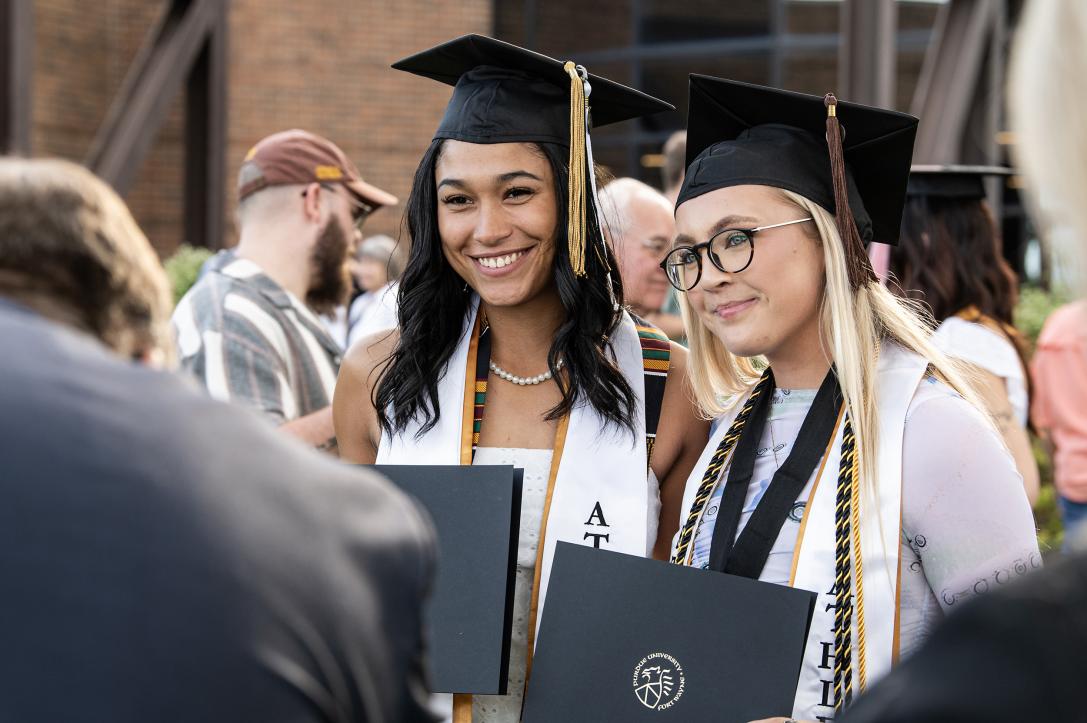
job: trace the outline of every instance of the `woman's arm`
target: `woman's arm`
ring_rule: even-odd
[[[340,457],[345,461],[364,464],[375,463],[381,432],[376,412],[372,402],[372,390],[384,363],[395,347],[398,340],[398,332],[384,331],[362,339],[352,345],[342,362],[337,382],[332,406],[333,424],[338,442]]]
[[[903,529],[920,560],[927,583],[945,612],[960,606],[964,600],[1004,585],[1041,564],[1033,516],[1013,460],[995,429],[979,410],[948,390],[945,394],[936,393],[914,403],[907,417],[903,450]]]
[[[660,483],[661,506],[657,538],[653,552],[653,558],[664,560],[668,558],[673,538],[678,529],[684,490],[688,477],[708,441],[709,421],[700,417],[686,374],[687,350],[672,341],[670,356],[671,362],[652,461],[652,467]]]

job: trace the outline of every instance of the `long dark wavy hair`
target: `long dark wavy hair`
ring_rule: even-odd
[[[399,342],[383,364],[371,398],[384,434],[401,433],[413,420],[420,422],[419,436],[431,430],[439,420],[438,385],[455,350],[470,308],[470,291],[444,258],[438,227],[435,170],[444,143],[437,139],[427,149],[416,171],[405,214],[411,241],[408,261],[400,281],[398,302]],[[548,365],[562,393],[562,400],[545,415],[548,420],[558,419],[569,413],[577,403],[588,402],[608,424],[634,431],[635,394],[608,350],[608,339],[622,318],[608,290],[609,268],[615,300],[622,308],[623,292],[614,257],[603,242],[592,198],[587,210],[589,232],[585,257],[586,277],[576,278],[569,260],[566,237],[568,170],[567,149],[554,143],[533,144],[552,167],[559,208],[553,274],[566,319],[558,329],[548,355]],[[564,364],[560,374],[557,365],[561,358]]]
[[[1013,325],[1013,314],[1018,296],[1017,276],[1002,256],[999,234],[988,206],[983,200],[910,197],[905,205],[899,244],[891,253],[889,288],[901,296],[921,301],[929,308],[936,324],[972,306],[982,314],[995,320],[1016,351],[1025,372],[1028,368],[1028,344],[1025,338]],[[1029,373],[1025,373],[1028,397],[1033,396],[1033,387]]]
[[[1007,325],[1013,324],[1013,311],[1018,296],[1016,275],[1001,254],[999,236],[987,204],[979,200],[910,197],[904,209],[900,242],[891,255],[890,270],[893,274],[889,287],[902,296],[923,301],[930,309],[934,319],[938,323],[970,306],[975,306],[981,313]]]

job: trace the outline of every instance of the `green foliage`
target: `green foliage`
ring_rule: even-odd
[[[1064,535],[1055,488],[1052,484],[1052,470],[1049,464],[1049,457],[1035,444],[1035,456],[1039,463],[1040,471],[1043,475],[1043,480],[1038,499],[1034,506],[1034,513],[1036,524],[1038,528],[1038,543],[1044,558],[1060,552]],[[1043,460],[1048,469],[1042,473]]]
[[[198,248],[183,244],[178,249],[173,255],[164,262],[165,269],[173,290],[174,303],[176,304],[196,281],[202,264],[214,254],[206,248]]]
[[[1051,458],[1040,440],[1033,439],[1033,451],[1039,470],[1041,490],[1034,508],[1035,519],[1039,530],[1039,545],[1044,556],[1059,553],[1063,540],[1063,529],[1060,517],[1056,491],[1053,485],[1053,467]],[[1033,350],[1046,318],[1056,309],[1071,300],[1071,295],[1064,291],[1048,291],[1034,286],[1023,286],[1015,312],[1016,326],[1027,338]]]
[[[1057,307],[1069,302],[1071,298],[1067,292],[1054,290],[1049,291],[1033,286],[1022,286],[1020,296],[1014,315],[1016,327],[1030,340],[1032,350],[1046,319]]]

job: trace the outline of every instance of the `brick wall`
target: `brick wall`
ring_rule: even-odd
[[[286,0],[232,0],[229,23],[227,187],[231,192],[224,201],[228,223],[225,244],[235,242],[233,191],[237,170],[247,149],[264,135],[291,127],[302,127],[334,139],[357,163],[366,179],[406,199],[414,169],[436,126],[449,94],[448,87],[391,70],[388,65],[398,58],[463,33],[492,31],[491,0],[323,0],[319,3],[299,3]],[[160,0],[100,0],[92,6],[72,0],[34,0],[35,42],[33,92],[33,153],[83,160],[144,36],[165,4]],[[168,254],[182,241],[182,98],[177,98],[126,200],[159,253]],[[382,210],[371,219],[367,230],[397,236],[403,207]]]
[[[357,162],[365,178],[405,199],[415,167],[450,93],[447,87],[393,71],[387,66],[397,58],[466,32],[491,33],[516,43],[525,43],[525,0],[322,0],[318,4],[281,0],[231,0],[229,45],[227,183],[225,244],[235,242],[233,184],[243,154],[259,137],[291,127],[301,127],[331,137]],[[35,0],[34,109],[33,152],[82,160],[146,32],[163,8],[164,0],[100,0],[92,6],[72,0]],[[182,101],[178,98],[126,201],[160,253],[169,254],[182,240]],[[634,32],[630,0],[600,0],[588,11],[581,0],[535,2],[534,47],[558,57],[630,45]],[[642,0],[643,22],[639,32],[653,42],[765,34],[771,25],[769,3],[762,0],[694,0],[678,4],[665,0]],[[639,86],[673,101],[681,110],[647,121],[646,129],[663,132],[684,122],[687,72],[698,71],[757,82],[769,82],[769,54],[740,56],[663,59],[646,62]],[[836,83],[836,52],[791,55],[784,64],[784,86],[818,93]],[[835,32],[839,7],[830,1],[787,4],[786,25],[793,33]],[[631,161],[656,149],[647,145],[630,152],[607,141],[625,130],[600,129],[600,159],[629,174]],[[907,106],[920,67],[921,53],[902,54],[899,63],[897,105]],[[936,9],[929,4],[901,3],[899,28],[929,27]],[[368,230],[398,236],[403,207],[379,211],[369,222]],[[629,62],[594,63],[593,70],[622,82],[631,82]],[[652,181],[656,170],[636,169]]]

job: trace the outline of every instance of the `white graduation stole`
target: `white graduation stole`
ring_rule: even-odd
[[[924,358],[888,342],[881,349],[877,374],[878,459],[879,493],[875,502],[862,479],[861,508],[861,535],[866,633],[867,684],[872,684],[890,670],[897,657],[899,554],[901,519],[902,447],[906,412],[929,365]],[[844,424],[839,421],[829,453],[814,474],[818,476],[803,517],[794,554],[791,586],[818,592],[791,716],[798,719],[826,721],[834,719],[833,667],[835,595],[834,591],[835,553],[834,516],[841,447]],[[741,398],[719,425],[688,480],[684,494],[682,524],[686,521],[704,472],[716,448],[745,402]],[[853,694],[861,694],[858,676],[859,648],[854,604],[853,645]],[[721,472],[721,480],[727,479],[728,464]],[[878,514],[873,514],[873,503],[878,504]],[[778,715],[780,711],[767,711],[766,715]]]
[[[607,425],[591,405],[579,402],[569,415],[564,441],[560,432],[553,460],[543,521],[542,554],[538,554],[536,597],[539,611],[543,608],[556,542],[563,541],[645,557],[651,553],[657,533],[656,519],[649,520],[658,503],[655,485],[647,481],[647,454],[644,435],[645,423],[644,382],[641,344],[633,320],[625,312],[621,323],[611,336],[609,346],[636,398],[634,432]],[[476,299],[467,318],[458,344],[439,383],[440,420],[432,430],[416,440],[419,424],[415,421],[394,437],[383,433],[377,456],[377,464],[455,465],[461,463],[464,432],[472,428],[472,406],[466,403],[466,380],[476,372],[467,368],[478,303]]]

